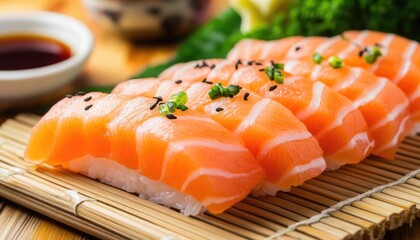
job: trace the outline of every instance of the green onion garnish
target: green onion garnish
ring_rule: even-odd
[[[268,66],[264,69],[265,73],[270,80],[274,80],[277,83],[282,84],[284,81],[284,75],[282,71],[284,68],[284,64],[271,62],[271,66]]]
[[[169,100],[165,103],[159,105],[159,111],[160,115],[165,116],[169,115],[167,114],[172,114],[177,109],[181,109],[179,110],[184,111],[188,109],[188,107],[184,104],[186,104],[188,100],[188,95],[184,92],[182,91],[177,93],[170,96]]]
[[[380,48],[378,46],[374,46],[371,51],[368,52],[364,57],[365,61],[370,64],[372,64],[376,61],[378,57],[382,56],[382,54]]]
[[[218,83],[212,87],[209,91],[208,93],[209,97],[213,100],[217,99],[221,97],[233,97],[239,93],[240,89],[240,87],[236,85],[232,85],[232,84],[225,88],[223,87],[221,83]]]
[[[188,98],[187,94],[183,91],[179,92],[175,94],[174,94],[169,98],[168,102],[174,102],[177,106],[180,105],[185,105],[187,103],[188,99]]]
[[[320,64],[324,59],[324,57],[318,53],[317,52],[312,55],[312,59],[315,64]]]
[[[336,56],[331,56],[328,60],[329,65],[333,68],[337,69],[338,68],[342,68],[343,66],[343,60],[340,58]]]

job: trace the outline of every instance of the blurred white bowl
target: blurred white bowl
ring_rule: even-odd
[[[61,62],[43,67],[22,70],[0,71],[0,100],[17,100],[31,97],[46,93],[66,84],[72,80],[81,72],[83,64],[85,63],[93,47],[93,36],[89,29],[83,24],[77,20],[68,16],[52,12],[36,11],[29,11],[27,12],[17,12],[0,14],[0,37],[23,34],[30,34],[45,36],[59,41],[67,45],[71,51],[71,57]]]
[[[89,11],[90,15],[100,24],[106,28],[119,33],[124,36],[132,39],[139,40],[173,39],[184,35],[190,31],[196,26],[204,22],[208,17],[208,8],[210,0],[118,0],[83,0],[84,4]]]

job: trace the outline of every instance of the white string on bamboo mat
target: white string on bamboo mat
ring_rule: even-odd
[[[87,201],[96,201],[96,199],[90,198],[86,198],[82,196],[75,190],[66,190],[63,195],[59,196],[56,196],[59,198],[67,201],[71,203],[72,205],[72,209],[75,216],[78,216],[77,211],[78,206],[84,202]]]
[[[0,180],[5,180],[9,177],[16,175],[20,175],[25,173],[27,172],[23,169],[16,167],[9,166],[6,168],[0,168]]]
[[[379,186],[368,191],[364,193],[340,202],[334,205],[329,208],[324,210],[320,213],[311,217],[311,218],[296,223],[288,226],[286,229],[279,231],[272,235],[267,238],[269,239],[273,239],[281,236],[289,232],[294,230],[298,227],[312,224],[318,222],[321,218],[328,217],[331,213],[340,209],[345,206],[350,204],[354,202],[370,196],[375,193],[381,192],[383,190],[387,188],[392,187],[399,184],[404,183],[411,178],[415,177],[418,174],[420,174],[420,168],[407,174],[403,177],[396,181],[383,185]]]

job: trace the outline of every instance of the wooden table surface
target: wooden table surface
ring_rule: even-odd
[[[0,0],[0,12],[27,10],[47,10],[66,14],[74,17],[84,22],[92,31],[95,37],[95,45],[92,53],[80,77],[70,84],[52,94],[28,101],[14,102],[0,102],[0,123],[13,114],[22,111],[29,110],[35,105],[42,103],[53,103],[81,84],[94,85],[112,85],[129,78],[147,65],[162,62],[174,55],[176,48],[176,43],[162,44],[134,44],[102,28],[89,18],[87,11],[83,7],[81,0]],[[54,221],[8,201],[0,198],[0,239],[91,239],[92,237]],[[412,227],[406,225],[386,235],[385,239],[420,239],[420,221],[416,220]],[[211,13],[218,13],[224,6],[226,1],[220,0],[213,0],[211,7]]]

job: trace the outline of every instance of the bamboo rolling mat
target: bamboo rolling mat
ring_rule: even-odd
[[[186,217],[175,211],[142,199],[133,194],[125,192],[80,175],[46,166],[35,167],[23,160],[24,149],[29,137],[31,127],[40,119],[37,115],[22,114],[13,119],[7,120],[0,128],[0,196],[97,237],[110,239],[133,238],[156,239],[170,237],[178,239],[309,239],[380,239],[387,230],[392,230],[420,216],[420,137],[408,137],[404,141],[395,160],[385,160],[371,157],[356,165],[345,166],[336,171],[327,172],[286,193],[280,193],[275,196],[254,197],[250,196],[221,215],[202,214],[195,217]]]

